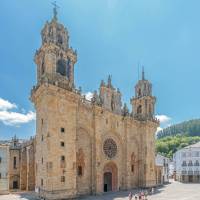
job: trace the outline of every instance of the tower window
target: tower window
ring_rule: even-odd
[[[65,182],[65,176],[61,176],[61,182]]]
[[[58,35],[58,43],[61,44],[63,43],[62,36],[60,35]]]
[[[137,109],[137,114],[141,114],[142,112],[142,106],[140,104]]]
[[[138,96],[141,96],[141,89],[139,88],[138,92]]]
[[[61,156],[60,165],[61,168],[65,168],[65,156]]]
[[[60,142],[61,147],[64,147],[65,145],[66,144],[62,141],[63,142]]]
[[[13,168],[16,169],[18,167],[16,166],[17,162],[16,157],[14,157],[13,162]]]
[[[65,156],[61,156],[61,161],[65,161]]]
[[[65,132],[65,128],[61,127],[60,131],[62,132],[60,133],[64,133]]]
[[[59,61],[58,59],[57,65],[56,72],[63,76],[66,76],[67,73],[66,72],[67,64],[65,60],[64,59],[60,59]]]

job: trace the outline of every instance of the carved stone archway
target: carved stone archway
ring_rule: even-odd
[[[113,191],[117,191],[118,187],[118,170],[117,166],[114,162],[110,162],[108,163],[104,166],[103,175],[103,190],[104,192]]]

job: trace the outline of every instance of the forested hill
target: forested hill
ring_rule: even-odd
[[[196,120],[191,120],[183,122],[182,123],[170,126],[162,130],[157,133],[157,137],[158,139],[163,138],[169,136],[181,135],[196,136],[200,136],[200,119],[194,119]]]

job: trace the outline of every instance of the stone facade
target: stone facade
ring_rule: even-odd
[[[126,190],[132,188],[153,186],[156,184],[155,169],[155,139],[154,135],[159,124],[158,120],[154,118],[154,111],[155,97],[152,96],[152,90],[151,83],[145,79],[144,73],[142,79],[138,83],[136,87],[136,96],[130,101],[133,106],[133,110],[130,114],[126,105],[122,107],[120,90],[113,87],[110,75],[107,82],[102,81],[99,92],[95,91],[91,101],[86,100],[84,95],[81,94],[81,89],[76,89],[74,82],[74,65],[77,60],[77,53],[71,48],[69,48],[68,37],[68,31],[62,24],[58,23],[56,13],[51,21],[46,23],[42,31],[42,47],[36,52],[35,59],[37,66],[37,84],[33,88],[31,92],[31,99],[35,106],[36,112],[36,191],[47,199],[64,199],[87,194],[99,194],[108,191]]]
[[[16,137],[15,136],[12,140],[10,147],[10,153],[9,160],[10,158],[9,173],[9,178],[10,176],[9,183],[9,189],[12,190],[20,189],[20,176],[21,158],[21,145]]]
[[[35,189],[35,144],[35,140],[29,140],[31,141],[24,142],[21,147],[21,159],[20,176],[20,188],[21,190],[34,191]]]
[[[8,171],[9,167],[9,146],[6,144],[0,144],[0,194],[5,194],[9,192],[9,175]]]
[[[13,137],[11,141],[0,141],[0,147],[6,146],[8,149],[8,153],[7,157],[8,161],[6,166],[3,167],[7,172],[8,186],[9,184],[8,190],[26,190],[31,191],[35,190],[35,139],[33,138],[29,139],[31,140],[23,141],[18,139],[15,137],[17,136]]]

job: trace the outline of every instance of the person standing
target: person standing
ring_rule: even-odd
[[[129,200],[133,200],[132,199],[133,196],[131,191],[129,194]]]
[[[145,196],[145,200],[147,200],[148,193],[147,189],[144,194]]]

